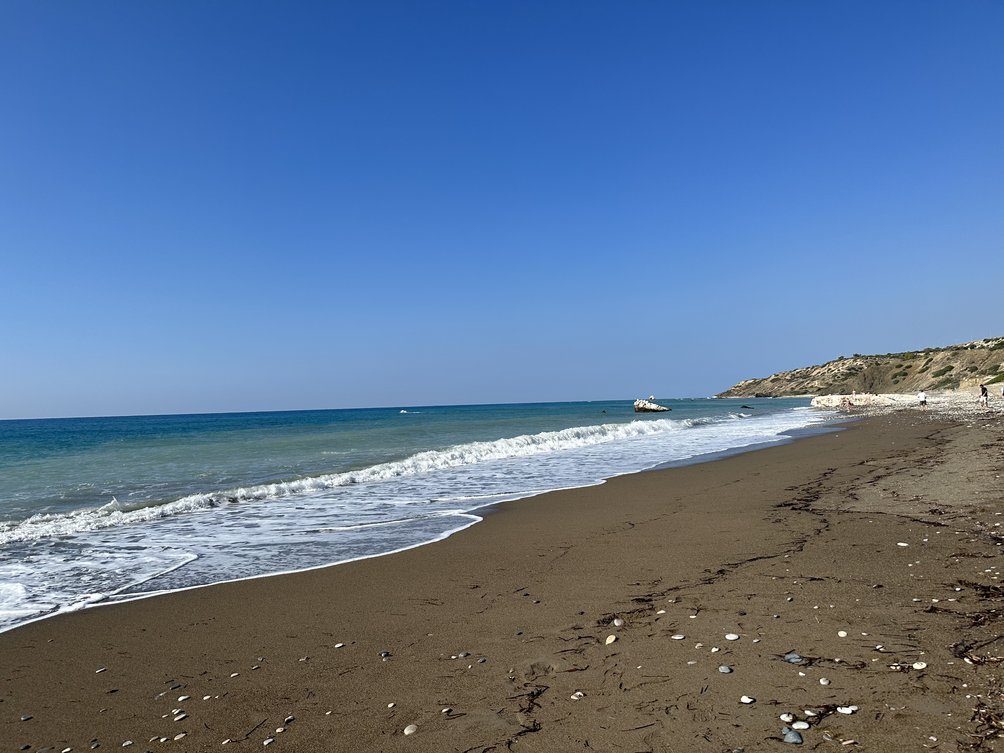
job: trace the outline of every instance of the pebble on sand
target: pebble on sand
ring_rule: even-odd
[[[729,633],[725,635],[725,639],[729,641],[733,641],[738,640],[740,636],[737,634],[733,633]]]
[[[819,684],[825,686],[830,684],[832,682],[827,678],[824,677],[819,679]]]
[[[756,699],[748,695],[744,695],[740,697],[740,702],[744,704],[750,704],[754,703]]]
[[[615,635],[609,635],[605,640],[605,645],[609,645],[613,643],[617,640],[617,636]]]
[[[413,724],[409,724],[403,729],[403,734],[407,736],[414,734],[418,731],[417,725]]]
[[[838,637],[844,638],[848,635],[847,631],[841,630],[837,632]]]
[[[920,670],[924,669],[928,666],[926,662],[919,661],[912,664],[912,668],[916,670]]]
[[[783,734],[783,742],[791,744],[799,745],[803,743],[803,739],[800,733],[792,729],[785,728],[785,730],[782,730]]]
[[[671,636],[671,639],[676,640],[683,640],[685,639],[685,635],[681,634],[675,634]]]

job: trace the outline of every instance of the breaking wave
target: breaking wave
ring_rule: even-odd
[[[123,503],[114,498],[100,507],[65,513],[37,514],[23,521],[0,522],[0,545],[67,535],[146,522],[170,516],[199,512],[225,504],[252,502],[306,495],[356,484],[369,484],[446,469],[488,462],[557,452],[668,432],[681,431],[722,419],[657,419],[586,426],[452,446],[444,449],[425,451],[397,461],[386,462],[355,470],[287,481],[189,495],[169,502]]]

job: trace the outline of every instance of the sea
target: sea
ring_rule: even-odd
[[[0,631],[61,612],[220,582],[302,570],[386,554],[438,540],[479,522],[487,506],[552,490],[594,485],[612,477],[784,441],[794,432],[823,427],[831,415],[811,408],[808,399],[708,399],[662,399],[670,413],[636,414],[630,401],[447,406],[0,421]]]

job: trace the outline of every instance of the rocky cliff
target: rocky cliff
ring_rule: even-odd
[[[1004,383],[1004,337],[996,337],[947,347],[881,355],[858,355],[838,358],[821,365],[805,367],[775,374],[765,378],[745,380],[720,393],[719,397],[787,396],[798,395],[849,394],[853,392],[885,393],[971,389],[982,383]]]

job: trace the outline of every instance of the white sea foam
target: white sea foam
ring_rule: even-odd
[[[19,522],[0,522],[0,546],[13,542],[21,542],[152,521],[169,516],[202,511],[223,503],[262,501],[293,496],[303,496],[343,486],[374,483],[490,461],[533,456],[680,430],[707,423],[704,419],[663,419],[594,425],[453,446],[445,449],[422,452],[398,461],[383,463],[352,471],[262,485],[189,495],[168,503],[128,505],[115,499],[97,508],[56,514],[39,514]]]

